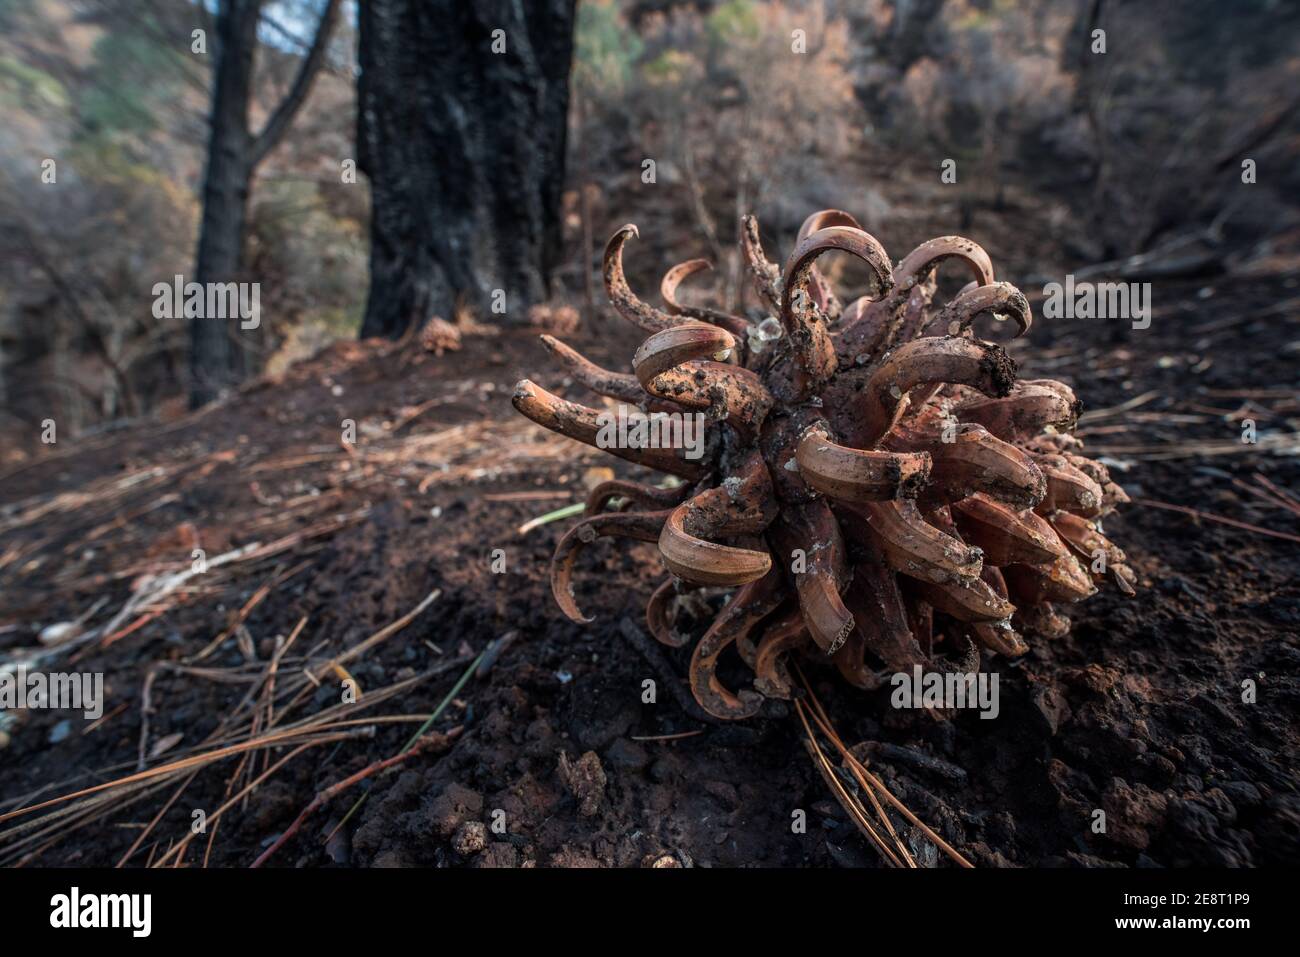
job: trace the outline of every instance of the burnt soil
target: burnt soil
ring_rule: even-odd
[[[441,668],[404,695],[357,713],[427,715],[447,696],[468,658],[508,631],[518,634],[488,672],[465,683],[433,727],[464,730],[445,754],[423,754],[328,803],[271,861],[276,866],[640,866],[666,858],[685,866],[880,866],[812,765],[794,716],[781,704],[743,725],[706,724],[678,702],[685,651],[651,664],[625,635],[663,573],[652,546],[598,543],[578,562],[578,601],[597,620],[585,628],[565,620],[548,593],[547,560],[570,518],[518,535],[520,523],[582,498],[583,471],[598,465],[641,480],[649,475],[531,427],[509,407],[513,382],[525,375],[578,400],[530,331],[492,335],[467,335],[462,350],[439,357],[386,343],[341,343],[197,416],[75,439],[6,466],[0,503],[0,657],[34,645],[40,626],[75,618],[106,599],[88,623],[102,623],[120,608],[143,573],[186,566],[196,543],[210,555],[310,528],[312,536],[256,561],[230,564],[126,634],[85,645],[57,668],[105,672],[106,719],[95,725],[57,711],[20,712],[0,757],[0,813],[134,771],[140,746],[143,677],[154,662],[190,660],[268,582],[269,593],[203,665],[246,672],[265,666],[273,640],[307,618],[296,648],[321,661],[397,620],[436,588],[441,594],[421,615],[352,666],[363,691]],[[1155,395],[1083,426],[1088,450],[1131,465],[1113,473],[1136,500],[1105,523],[1140,575],[1136,599],[1108,590],[1070,611],[1074,631],[1014,662],[985,658],[1001,676],[1000,716],[987,721],[968,711],[947,722],[889,707],[889,691],[856,693],[815,662],[807,667],[843,738],[869,744],[873,764],[904,802],[980,866],[1267,865],[1299,860],[1300,544],[1146,505],[1144,499],[1183,505],[1295,535],[1300,518],[1235,486],[1261,474],[1280,487],[1300,491],[1300,459],[1267,448],[1297,435],[1296,279],[1282,272],[1157,285],[1153,325],[1143,332],[1100,320],[1039,320],[1028,340],[1010,346],[1024,376],[1063,378],[1093,411]],[[221,822],[208,865],[247,866],[320,790],[401,749],[414,725],[376,723],[374,733],[291,760]],[[163,671],[152,685],[149,745],[183,734],[153,765],[194,752],[248,687]],[[115,864],[165,802],[160,798],[123,806],[21,859],[36,865]],[[218,807],[235,767],[227,760],[199,772],[130,861],[141,866],[189,830],[192,809]],[[601,319],[570,339],[596,359],[622,368],[638,340],[615,319]],[[104,484],[157,466],[166,478],[137,492]],[[339,700],[339,684],[328,682],[300,708],[304,716]],[[327,848],[323,840],[361,792],[370,796]],[[950,867],[922,837],[906,830],[920,861]],[[1240,445],[1241,417],[1256,419],[1260,446]],[[357,422],[357,448],[339,446],[340,422]],[[657,704],[641,703],[645,679],[657,681]],[[1092,832],[1095,809],[1107,812],[1106,834]],[[202,842],[185,855],[189,867],[203,862]],[[807,812],[806,834],[791,828],[798,809]],[[1228,451],[1186,453],[1193,441]],[[493,549],[503,551],[505,572],[493,572]]]

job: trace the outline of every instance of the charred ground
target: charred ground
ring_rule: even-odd
[[[197,753],[274,655],[274,640],[305,620],[291,663],[298,671],[378,632],[439,590],[424,612],[349,666],[363,692],[424,674],[404,695],[356,711],[357,718],[430,713],[474,656],[506,632],[518,633],[491,669],[459,690],[434,727],[464,729],[445,753],[422,755],[327,804],[272,861],[280,866],[529,865],[875,865],[879,863],[815,772],[793,716],[778,709],[745,724],[708,724],[687,713],[672,690],[685,664],[670,653],[651,663],[626,636],[662,572],[652,546],[595,546],[579,565],[579,600],[598,620],[584,629],[564,620],[549,595],[547,561],[568,520],[518,534],[521,523],[582,497],[582,473],[609,460],[533,427],[509,408],[511,384],[525,375],[574,398],[531,331],[466,336],[461,352],[435,357],[408,345],[343,343],[190,418],[60,441],[54,453],[7,466],[0,520],[0,656],[35,646],[40,626],[76,618],[106,599],[86,624],[110,620],[149,574],[188,567],[194,546],[212,557],[257,541],[265,546],[128,615],[117,629],[45,667],[105,672],[105,719],[92,727],[64,712],[21,712],[0,755],[0,813],[135,771],[143,747],[149,767]],[[978,865],[1256,865],[1294,862],[1299,852],[1300,544],[1145,504],[1153,499],[1296,535],[1300,519],[1238,484],[1297,489],[1296,278],[1268,260],[1233,275],[1159,284],[1151,329],[1136,332],[1106,320],[1043,321],[1011,349],[1023,375],[1048,374],[1068,382],[1094,414],[1080,426],[1090,452],[1132,464],[1116,476],[1136,500],[1106,523],[1137,569],[1142,588],[1131,601],[1106,592],[1072,610],[1073,633],[1014,662],[993,661],[1001,677],[1001,715],[989,722],[970,712],[947,724],[888,707],[888,690],[865,696],[814,667],[810,675],[844,737],[863,746],[893,791]],[[291,760],[224,817],[206,855],[209,866],[247,866],[322,789],[399,750],[415,725],[375,723],[374,732]],[[97,817],[15,850],[18,833],[0,839],[5,862],[114,865],[176,790],[131,803],[126,794]],[[156,861],[190,826],[192,809],[219,807],[238,768],[231,760],[204,767],[151,829],[129,863]],[[574,341],[595,358],[620,369],[637,340],[612,319],[588,323]],[[339,701],[334,678],[296,707],[303,718]],[[368,785],[370,797],[327,846],[323,840]],[[157,667],[189,661],[241,681]],[[1241,418],[1256,419],[1260,444],[1241,444]],[[643,679],[659,682],[658,704],[641,704]],[[339,444],[341,421],[356,422],[357,446]],[[150,669],[148,733],[142,742],[142,695]],[[912,834],[920,861],[939,861],[926,840]],[[793,810],[808,811],[808,834],[792,833]],[[206,838],[183,855],[191,867],[204,862]],[[507,834],[477,828],[504,810]],[[1091,832],[1094,810],[1107,812],[1107,834]],[[492,549],[504,550],[506,573],[492,573]],[[1243,680],[1256,682],[1256,703],[1242,703]],[[200,663],[200,650],[230,632]]]

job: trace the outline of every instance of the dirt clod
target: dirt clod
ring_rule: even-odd
[[[599,810],[603,799],[607,779],[599,758],[594,751],[586,751],[576,762],[572,762],[564,751],[559,753],[558,770],[570,793],[578,802],[580,814],[585,817],[594,816]]]
[[[430,804],[427,815],[434,834],[443,839],[450,838],[467,819],[479,817],[483,807],[483,795],[452,782]]]
[[[455,851],[463,856],[468,857],[482,852],[488,845],[487,827],[480,821],[465,821],[458,828],[452,838],[452,846]]]

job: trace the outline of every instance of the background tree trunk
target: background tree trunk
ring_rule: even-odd
[[[560,257],[560,208],[567,128],[568,80],[572,55],[575,0],[475,0],[370,0],[360,5],[358,159],[372,186],[371,283],[361,336],[396,336],[435,313],[450,319],[458,298],[489,314],[494,290],[504,290],[507,314],[521,318],[524,307],[547,297],[551,270]],[[505,52],[493,52],[493,32],[504,30]]]
[[[282,138],[307,96],[325,58],[340,0],[326,0],[314,38],[290,88],[259,134],[251,134],[248,123],[258,25],[263,0],[221,0],[217,13],[213,89],[207,161],[203,191],[203,209],[195,270],[196,283],[239,281],[251,178],[256,167]],[[245,353],[237,337],[241,331],[237,320],[197,317],[190,320],[190,406],[196,408],[212,400],[242,380],[247,372]]]
[[[223,0],[217,14],[213,90],[207,162],[203,191],[203,207],[195,273],[197,283],[235,281],[239,269],[246,218],[251,164],[251,138],[247,127],[254,55],[257,43],[257,26],[262,0]],[[243,351],[234,337],[238,326],[219,320],[200,317],[190,319],[191,406],[203,405],[242,379],[245,372]]]

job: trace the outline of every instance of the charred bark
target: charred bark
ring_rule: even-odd
[[[256,136],[249,129],[249,106],[252,90],[254,57],[257,47],[257,27],[263,0],[221,0],[216,16],[215,57],[209,139],[203,190],[203,205],[194,280],[201,284],[239,280],[251,177],[259,163],[282,138],[308,94],[324,58],[338,10],[339,0],[327,0],[312,44],[288,93]],[[240,382],[247,373],[246,357],[238,337],[238,324],[211,318],[197,317],[190,319],[190,407],[202,406]]]
[[[567,130],[568,78],[572,54],[575,0],[534,0],[527,4],[496,0],[370,0],[360,6],[358,166],[369,178],[372,192],[371,283],[361,335],[395,337],[434,314],[450,317],[458,299],[490,315],[496,290],[504,291],[506,315],[520,315],[524,306],[545,299],[561,240],[560,207]]]
[[[235,280],[238,274],[246,219],[250,171],[248,117],[257,24],[261,0],[224,0],[217,13],[215,62],[209,141],[195,279],[198,283]],[[228,323],[197,317],[190,319],[191,406],[202,405],[244,378],[244,355]]]

